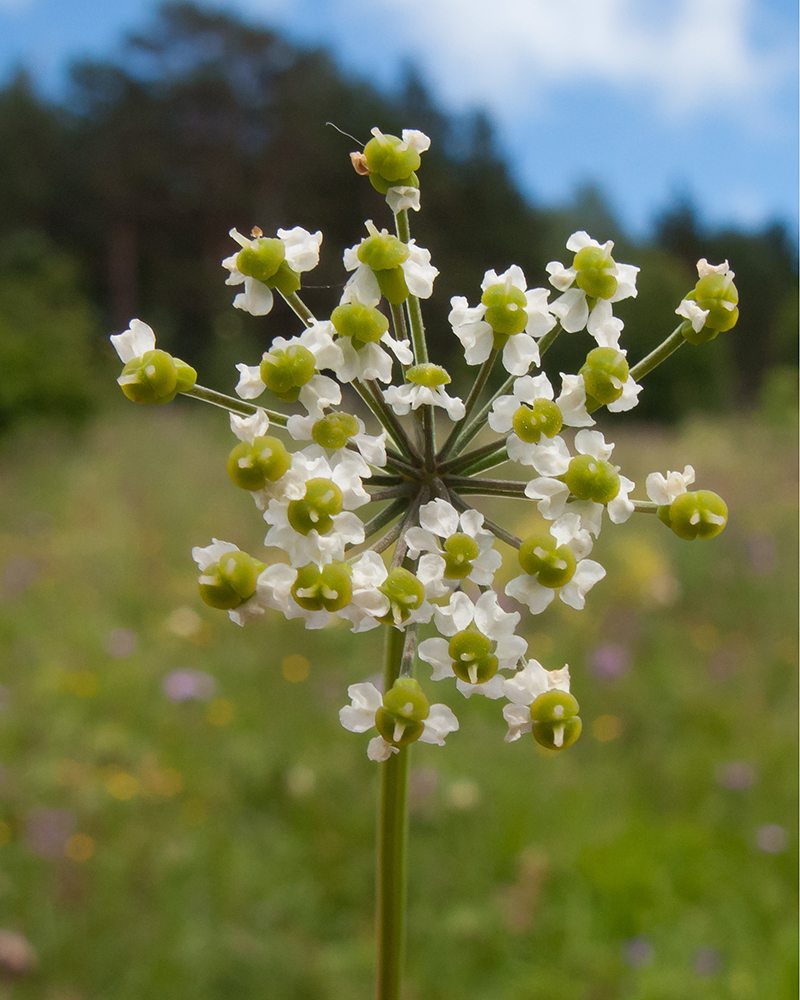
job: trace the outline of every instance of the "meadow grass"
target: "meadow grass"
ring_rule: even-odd
[[[352,637],[345,626],[311,633],[273,613],[260,625],[241,630],[199,600],[190,549],[217,536],[258,554],[265,528],[249,497],[228,482],[223,462],[232,443],[223,419],[189,405],[125,409],[78,440],[41,427],[4,442],[0,475],[0,647],[3,665],[0,694],[0,927],[24,933],[39,953],[39,968],[12,988],[15,1000],[349,1000],[371,996],[376,766],[366,758],[366,739],[343,731],[336,718],[348,685],[380,672],[381,634]],[[551,669],[569,663],[585,729],[577,745],[558,756],[539,749],[529,737],[508,746],[499,704],[430,685],[425,664],[417,671],[462,720],[446,747],[413,747],[407,1000],[790,1000],[796,996],[796,473],[794,433],[751,417],[690,423],[678,431],[637,429],[619,435],[615,459],[642,490],[646,472],[695,464],[699,487],[719,491],[732,511],[727,531],[713,542],[682,543],[652,516],[605,528],[594,553],[609,571],[580,613],[560,604],[523,622],[530,653]],[[524,535],[536,526],[530,504],[497,500],[490,508]],[[194,671],[195,698],[179,702],[165,697],[165,678],[178,669]]]

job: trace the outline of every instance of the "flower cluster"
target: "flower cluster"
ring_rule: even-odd
[[[236,442],[226,462],[231,481],[250,494],[266,524],[264,561],[218,539],[194,550],[202,599],[243,626],[275,610],[316,630],[342,619],[356,633],[383,627],[401,633],[381,688],[369,680],[352,684],[340,716],[343,727],[357,733],[378,730],[367,749],[371,760],[385,761],[416,740],[441,745],[460,723],[446,704],[431,704],[413,672],[418,661],[431,667],[430,682],[454,680],[458,693],[502,701],[508,742],[530,733],[543,748],[560,751],[579,738],[581,723],[567,665],[550,671],[529,656],[522,614],[541,615],[556,598],[578,610],[607,572],[590,554],[605,523],[623,524],[636,512],[654,514],[681,539],[711,538],[723,529],[728,515],[723,500],[709,490],[692,491],[694,469],[648,475],[645,500],[632,498],[636,487],[612,461],[614,447],[594,425],[596,411],[624,412],[636,407],[644,376],[681,344],[707,341],[736,323],[738,298],[729,266],[698,262],[698,284],[676,308],[682,322],[660,347],[632,367],[620,342],[624,324],[613,312],[614,302],[636,295],[637,267],[615,261],[612,242],[600,243],[581,231],[567,239],[572,261],[547,264],[550,287],[530,287],[521,267],[485,272],[476,306],[465,295],[452,298],[448,332],[478,373],[469,393],[455,395],[447,369],[429,359],[420,303],[432,296],[438,271],[409,234],[408,210],[421,208],[418,171],[429,140],[418,130],[387,136],[376,128],[363,151],[352,154],[353,166],[385,196],[394,217],[394,233],[367,220],[365,238],[343,252],[344,290],[327,319],[317,319],[301,299],[302,275],[317,266],[323,235],[295,227],[268,237],[255,228],[249,238],[230,230],[238,249],[222,262],[230,285],[244,285],[232,304],[258,317],[271,313],[277,291],[303,323],[295,337],[272,337],[261,357],[241,362],[235,397],[196,385],[196,371],[155,346],[155,333],[139,319],[112,340],[125,367],[119,381],[124,393],[138,402],[163,403],[181,392],[226,408]],[[478,496],[510,496],[540,513],[540,528],[524,539],[486,518],[472,503]],[[585,331],[590,341],[580,370],[555,377],[541,370],[545,355],[561,332]],[[517,571],[505,585],[498,582],[503,545],[516,550]],[[504,480],[485,475],[503,464],[512,470]],[[477,448],[473,442],[487,427],[496,437]],[[487,389],[498,369],[505,373],[497,392]],[[293,407],[288,414],[274,408],[276,400]]]

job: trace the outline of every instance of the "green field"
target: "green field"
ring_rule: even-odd
[[[225,419],[190,403],[166,409],[125,408],[78,440],[43,427],[4,442],[0,466],[0,779],[0,928],[23,933],[38,952],[38,968],[13,986],[13,1000],[348,1000],[371,997],[375,794],[378,766],[366,760],[366,740],[338,726],[347,686],[380,670],[380,635],[351,636],[346,627],[311,633],[273,613],[263,625],[241,630],[199,601],[190,549],[217,536],[257,553],[265,529],[249,498],[228,483],[223,462],[232,443]],[[427,690],[456,709],[462,726],[444,748],[417,745],[413,754],[407,999],[416,1000],[793,1000],[797,995],[796,940],[796,445],[793,432],[744,416],[661,430],[612,431],[617,459],[643,498],[646,472],[695,464],[699,485],[724,495],[732,512],[726,532],[713,542],[684,543],[646,514],[604,530],[594,554],[609,572],[580,613],[560,604],[524,623],[531,653],[551,669],[569,662],[584,724],[581,741],[559,756],[538,750],[530,737],[507,746],[499,704],[462,697],[443,683]],[[197,698],[179,702],[165,697],[163,681],[174,670],[203,671]],[[497,500],[494,513],[527,532],[525,504]]]

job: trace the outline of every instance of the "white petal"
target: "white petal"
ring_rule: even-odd
[[[288,265],[296,272],[305,272],[317,266],[319,259],[320,247],[323,237],[321,232],[312,234],[301,227],[295,227],[289,230],[278,229],[277,234],[285,246],[285,259]]]
[[[386,195],[386,201],[391,210],[395,215],[401,211],[406,210],[420,211],[421,204],[420,199],[420,189],[412,186],[393,186],[388,188]]]
[[[586,407],[586,399],[585,384],[583,376],[561,373],[562,389],[556,403],[561,411],[563,423],[567,426],[574,427],[586,427],[594,425],[595,421],[588,413]]]
[[[584,328],[588,319],[589,312],[586,294],[581,288],[570,288],[551,304],[550,308],[553,314],[559,318],[562,328],[568,332],[576,332]]]
[[[401,265],[407,286],[411,294],[427,300],[432,294],[434,281],[439,272],[430,262],[430,254],[428,250],[418,246],[411,240],[408,245],[409,256]]]
[[[627,411],[635,407],[638,403],[638,397],[643,387],[634,381],[630,374],[623,386],[623,392],[619,399],[607,404],[607,409],[611,412],[622,412]]]
[[[431,139],[421,131],[410,129],[404,129],[402,132],[402,142],[409,148],[411,148],[420,153],[425,151],[431,146]]]
[[[506,595],[527,606],[533,615],[542,613],[554,599],[555,593],[554,589],[543,587],[534,577],[524,574],[511,580],[505,588]]]
[[[431,680],[435,681],[455,677],[452,667],[452,661],[449,654],[449,646],[447,640],[437,637],[424,640],[419,646],[417,654],[419,658],[433,667]]]
[[[457,532],[459,524],[459,516],[453,505],[442,499],[438,498],[421,506],[419,513],[419,522],[421,527],[441,537],[445,538]]]
[[[234,544],[212,538],[212,543],[208,546],[202,547],[196,546],[192,548],[192,557],[197,564],[202,573],[209,567],[218,563],[222,556],[229,553],[239,551],[238,547]]]
[[[510,374],[520,376],[526,374],[532,365],[539,363],[539,348],[537,343],[532,337],[525,333],[510,336],[503,350],[502,361],[505,368]]]
[[[403,364],[407,365],[412,363],[414,359],[412,348],[409,340],[397,340],[387,331],[381,338],[381,342],[385,344],[398,360]]]
[[[593,457],[598,460],[608,461],[614,449],[614,443],[607,444],[602,433],[598,431],[585,430],[581,430],[576,434],[574,443],[576,449],[579,453]]]
[[[230,414],[230,425],[233,432],[241,441],[252,443],[256,437],[264,436],[269,428],[269,419],[265,411],[259,408],[254,414],[246,417],[239,416],[233,413]]]
[[[126,364],[135,358],[141,357],[147,352],[155,349],[156,341],[155,335],[151,327],[139,319],[132,319],[129,328],[121,334],[111,336],[110,339],[121,361]]]
[[[392,755],[399,753],[399,748],[390,744],[380,736],[376,736],[368,743],[367,755],[370,760],[381,762],[388,760]]]
[[[420,742],[437,744],[443,747],[446,735],[459,729],[459,724],[457,718],[450,708],[442,704],[435,704],[430,707],[429,715],[424,722],[423,732],[419,738]]]
[[[509,730],[505,737],[505,742],[512,742],[518,740],[523,733],[531,732],[532,726],[532,721],[529,708],[517,705],[509,704],[503,707],[503,716],[508,724]]]
[[[563,602],[576,609],[583,609],[585,605],[585,595],[597,582],[606,576],[606,571],[600,564],[592,560],[586,559],[579,562],[573,577],[560,591],[560,597]]]
[[[265,284],[249,276],[245,276],[244,283],[245,291],[236,295],[233,302],[234,307],[245,311],[254,316],[260,316],[268,314],[271,310],[273,305],[273,293]]]

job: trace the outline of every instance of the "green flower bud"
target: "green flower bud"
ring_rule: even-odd
[[[578,372],[584,379],[588,406],[592,407],[593,403],[604,405],[615,401],[621,397],[624,385],[628,377],[629,367],[623,353],[610,347],[598,347],[589,352],[585,363]]]
[[[577,271],[576,284],[585,291],[588,297],[596,299],[600,298],[609,299],[616,293],[618,285],[617,279],[609,272],[617,266],[611,255],[601,247],[587,246],[577,252],[574,259],[573,266]]]
[[[499,659],[493,654],[497,645],[480,632],[462,631],[453,636],[448,645],[448,652],[453,662],[452,668],[457,677],[466,682],[473,684],[484,683],[497,673]]]
[[[429,702],[417,681],[412,678],[403,678],[396,679],[391,689],[383,696],[383,704],[387,711],[397,718],[410,722],[424,721],[429,715]]]
[[[242,274],[256,279],[266,284],[276,275],[285,258],[285,248],[283,242],[277,238],[267,238],[261,237],[252,241],[256,247],[243,247],[236,256],[236,266]]]
[[[590,500],[605,505],[619,494],[620,482],[616,467],[607,461],[596,458],[590,455],[579,455],[571,459],[567,473],[563,478],[573,496],[581,500]]]
[[[573,744],[579,737],[582,727],[581,721],[577,714],[579,710],[578,702],[571,694],[557,689],[553,689],[538,696],[531,706],[532,731],[535,739],[542,746],[552,750],[562,750]]]
[[[255,594],[258,575],[265,569],[265,565],[242,551],[234,551],[224,555],[216,564],[205,569],[199,579],[200,596],[205,603],[212,607],[226,610],[235,609],[248,600]]]
[[[488,287],[482,294],[481,301],[487,308],[484,318],[495,333],[494,347],[499,348],[505,345],[509,336],[520,333],[525,329],[528,321],[528,315],[526,311],[527,300],[524,292],[515,286],[507,287],[503,282]]]
[[[576,568],[576,557],[569,545],[557,546],[556,541],[551,535],[535,536],[525,539],[520,548],[518,557],[521,568],[531,576],[536,575],[539,583],[544,587],[557,588],[565,585],[572,579]]]
[[[356,255],[360,261],[368,266],[375,272],[397,268],[409,258],[409,247],[396,237],[385,232],[379,233],[373,225],[370,229],[371,235],[360,244]]]
[[[375,276],[382,294],[391,304],[398,305],[402,303],[408,298],[409,292],[402,267],[398,267],[374,271]]]
[[[332,413],[314,423],[312,430],[312,437],[315,443],[330,450],[337,450],[345,447],[352,436],[358,433],[358,419],[350,413]]]
[[[699,279],[694,289],[686,295],[687,299],[696,301],[698,307],[709,312],[705,324],[700,331],[695,331],[688,319],[681,328],[681,332],[690,343],[697,344],[714,339],[720,332],[724,332],[736,325],[739,315],[738,304],[739,298],[738,291],[731,278],[724,274],[710,273]]]
[[[156,404],[170,402],[180,392],[187,392],[194,386],[198,373],[184,362],[159,349],[154,349],[126,363],[118,380],[125,396],[135,402]]]
[[[390,187],[410,187],[419,188],[419,181],[416,173],[412,173],[406,177],[391,182],[377,174],[370,173],[369,178],[370,182],[375,189],[382,194],[386,194]]]
[[[352,597],[351,568],[347,563],[335,562],[321,568],[312,563],[300,568],[291,592],[297,604],[305,610],[334,612],[347,606]]]
[[[273,288],[285,296],[287,296],[298,291],[301,286],[301,279],[299,274],[291,268],[287,262],[283,261],[275,275],[268,283],[269,287]]]
[[[420,154],[416,149],[409,147],[402,149],[398,148],[403,144],[403,140],[393,135],[381,135],[373,138],[367,143],[364,149],[364,155],[370,174],[375,174],[393,185],[401,184],[411,174],[419,168],[421,161]]]
[[[658,516],[678,537],[688,540],[712,538],[721,533],[727,522],[728,512],[726,504],[721,497],[712,491],[703,490],[680,494],[670,506],[665,505],[658,507]]]
[[[548,438],[554,437],[562,428],[562,415],[558,406],[551,400],[539,398],[535,400],[531,406],[523,404],[515,413],[512,419],[513,430],[521,440],[527,443],[538,443],[543,435]]]
[[[407,569],[398,566],[390,571],[380,590],[390,602],[390,611],[380,619],[383,623],[392,624],[400,624],[408,620],[411,611],[416,610],[422,605],[425,596],[424,586],[419,579]]]
[[[406,745],[418,740],[424,730],[424,721],[429,715],[429,704],[417,681],[411,678],[398,678],[388,692],[384,695],[383,704],[376,712],[376,727],[381,736],[388,742],[396,746]]]
[[[412,382],[432,388],[451,383],[451,378],[444,367],[429,363],[423,363],[411,367],[407,370],[406,375],[407,380]]]
[[[389,324],[387,317],[376,308],[367,306],[357,302],[350,302],[336,307],[331,315],[331,322],[339,335],[351,338],[354,347],[358,349],[367,343],[378,342],[383,335],[388,330]]]
[[[290,501],[287,510],[287,518],[292,528],[303,535],[308,535],[311,530],[316,530],[320,536],[326,534],[333,525],[333,517],[341,512],[343,505],[343,497],[340,488],[330,480],[322,478],[311,478],[306,484],[305,498]]]
[[[314,356],[308,349],[300,345],[292,345],[287,348],[270,351],[260,364],[260,376],[265,385],[280,399],[287,402],[295,402],[298,398],[300,388],[308,382],[316,373]]]
[[[471,573],[473,568],[472,563],[479,553],[478,543],[471,537],[463,533],[455,533],[444,540],[443,547],[444,547],[445,563],[444,577],[448,579],[464,579]]]
[[[274,482],[281,478],[291,465],[291,456],[282,442],[273,436],[262,436],[254,439],[252,443],[243,441],[232,450],[228,458],[227,465],[228,475],[236,485],[249,491],[256,491],[264,488],[267,482]]]

